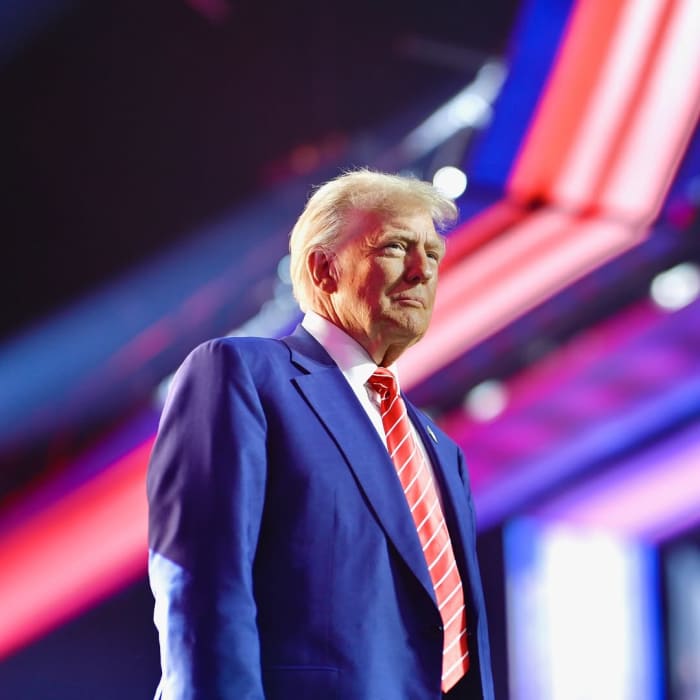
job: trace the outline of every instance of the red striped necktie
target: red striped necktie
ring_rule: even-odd
[[[431,469],[415,439],[405,404],[399,393],[395,377],[389,370],[379,366],[368,382],[380,397],[380,409],[389,452],[396,469],[415,523],[433,585],[444,629],[443,650],[442,689],[445,693],[460,680],[469,668],[467,641],[466,616],[463,589]]]

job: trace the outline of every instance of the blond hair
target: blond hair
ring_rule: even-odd
[[[425,212],[430,215],[437,230],[440,231],[457,220],[458,212],[455,204],[429,183],[410,176],[402,176],[362,169],[345,172],[338,177],[320,186],[309,199],[290,236],[290,273],[294,295],[303,311],[313,309],[316,291],[307,266],[307,261],[311,253],[319,249],[332,254],[344,240],[350,212],[374,213],[386,220],[418,212]]]

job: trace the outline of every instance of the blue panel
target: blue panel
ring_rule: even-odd
[[[513,35],[508,56],[509,74],[502,91],[495,104],[493,122],[476,144],[467,171],[473,183],[501,189],[508,175],[552,66],[573,5],[575,0],[528,0],[524,5]]]

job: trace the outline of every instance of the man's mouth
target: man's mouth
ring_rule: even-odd
[[[413,306],[419,308],[425,308],[425,302],[420,298],[408,295],[398,295],[393,298],[394,301],[402,305]]]

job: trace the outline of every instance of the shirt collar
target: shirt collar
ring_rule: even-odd
[[[367,382],[377,367],[375,363],[364,348],[343,330],[325,318],[313,311],[307,311],[301,325],[320,343],[333,360],[352,383],[363,385]],[[398,376],[396,363],[386,368],[393,373],[398,383]]]

